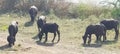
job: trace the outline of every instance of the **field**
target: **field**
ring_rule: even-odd
[[[107,41],[100,46],[95,43],[96,38],[93,34],[92,38],[92,42],[90,46],[85,46],[81,45],[83,44],[82,36],[84,35],[85,30],[87,26],[87,25],[92,24],[100,23],[98,22],[103,19],[105,18],[100,19],[102,18],[97,18],[94,16],[90,16],[90,17],[83,20],[79,19],[71,19],[61,18],[63,19],[58,18],[53,15],[51,15],[47,16],[47,22],[57,22],[55,23],[59,24],[59,28],[61,35],[61,39],[59,43],[57,43],[53,44],[51,41],[53,37],[53,34],[49,33],[48,37],[48,42],[45,44],[39,42],[38,40],[39,40],[37,36],[38,32],[36,21],[34,23],[28,22],[30,21],[30,17],[28,15],[24,16],[21,17],[15,14],[4,14],[0,15],[0,21],[1,19],[0,24],[0,54],[119,54],[120,52],[120,37],[117,39],[119,39],[116,43],[114,40],[114,30],[107,31]],[[19,32],[17,34],[16,39],[15,46],[11,48],[7,47],[8,41],[7,43],[6,39],[8,35],[8,29],[7,31],[8,25],[9,25],[11,21],[12,21],[15,20],[19,22]],[[56,42],[57,40],[57,35],[55,40]],[[44,41],[44,36],[43,39],[42,41]]]

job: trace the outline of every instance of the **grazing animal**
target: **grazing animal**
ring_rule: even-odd
[[[115,30],[115,38],[113,39],[118,40],[119,30],[119,22],[116,20],[110,19],[112,20],[102,20],[100,23],[104,24],[107,30],[115,29],[113,30]]]
[[[37,22],[38,31],[40,32],[40,27],[41,29],[42,25],[46,23],[46,17],[42,15],[43,16],[39,16]]]
[[[31,19],[32,23],[37,15],[38,9],[37,7],[33,5],[33,6],[30,7],[29,12]]]
[[[18,31],[18,22],[16,21],[12,21],[11,26],[10,24],[8,28],[9,36],[8,35],[7,40],[9,44],[10,47],[15,44],[13,43],[16,41],[15,37]]]
[[[83,37],[84,44],[86,44],[87,38],[88,37],[89,38],[88,43],[89,45],[91,41],[91,35],[94,34],[95,34],[97,38],[97,42],[98,40],[101,41],[101,36],[103,36],[103,41],[105,41],[106,35],[106,29],[104,25],[103,24],[99,24],[93,25],[94,24],[90,25],[86,28],[86,31]]]
[[[60,40],[60,33],[58,29],[60,27],[55,23],[44,23],[42,19],[40,19],[41,24],[40,22],[41,26],[41,30],[38,35],[39,37],[40,42],[41,40],[43,35],[45,34],[45,41],[44,42],[45,44],[48,38],[48,32],[53,33],[54,33],[54,37],[52,41],[53,43],[56,36],[56,32],[58,35],[58,41],[57,42],[61,41]]]

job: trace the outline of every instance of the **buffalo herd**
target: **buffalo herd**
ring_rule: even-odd
[[[118,40],[119,30],[119,21],[118,20],[110,19],[106,19],[108,20],[103,20],[98,24],[93,25],[95,24],[93,24],[88,26],[86,29],[84,36],[82,37],[83,39],[84,44],[86,44],[87,38],[89,38],[88,43],[89,45],[91,41],[91,35],[94,34],[95,34],[97,38],[96,37],[97,40],[95,41],[101,41],[101,36],[103,36],[103,42],[106,41],[107,37],[106,39],[106,32],[107,30],[111,30],[114,29],[115,31],[115,38],[113,39]]]
[[[117,20],[111,19],[113,20],[103,20],[99,22],[101,23],[97,24],[91,24],[87,26],[84,36],[82,36],[83,40],[83,42],[85,45],[88,38],[88,44],[90,44],[91,40],[92,33],[93,34],[95,34],[97,43],[99,41],[101,41],[101,37],[103,37],[103,42],[107,40],[106,34],[107,30],[109,30],[114,29],[115,31],[115,38],[113,39],[118,40],[119,30],[119,22]],[[53,43],[56,36],[57,34],[58,36],[58,41],[57,42],[61,41],[60,40],[60,36],[59,25],[56,23],[46,23],[46,16],[41,15],[41,16],[38,17],[37,21],[38,33],[39,41],[43,40],[42,39],[42,37],[45,33],[45,39],[44,43],[46,43],[48,38],[48,33],[53,33],[54,35],[54,37],[52,41]],[[9,44],[8,44],[10,47],[14,45],[16,40],[16,38],[15,38],[18,31],[18,22],[16,21],[12,21],[8,28],[9,36],[8,35],[7,40]],[[37,7],[33,5],[34,6],[31,6],[29,10],[29,14],[31,19],[31,22],[35,22],[34,21],[37,15],[38,9]]]

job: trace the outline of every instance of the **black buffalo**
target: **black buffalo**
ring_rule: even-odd
[[[44,42],[45,44],[48,38],[48,33],[51,32],[49,33],[54,33],[54,37],[52,41],[53,43],[56,36],[56,32],[58,35],[58,41],[56,42],[59,42],[60,38],[60,33],[58,29],[59,27],[60,26],[55,23],[43,23],[45,22],[41,19],[39,19],[41,24],[41,30],[38,35],[40,42],[41,40],[43,35],[45,34],[45,41]]]
[[[15,44],[13,43],[16,41],[15,37],[18,31],[18,22],[14,21],[10,24],[12,25],[9,25],[8,29],[9,35],[7,38],[7,40],[9,44],[10,47]]]
[[[102,24],[93,24],[95,25],[91,24],[93,25],[89,25],[86,29],[85,33],[83,37],[84,44],[86,44],[87,38],[89,38],[88,43],[89,45],[91,41],[91,35],[94,34],[96,35],[97,39],[97,41],[101,41],[101,36],[103,36],[103,41],[105,41],[106,35],[106,29],[104,25]]]
[[[119,30],[119,22],[116,20],[110,19],[112,20],[102,20],[100,23],[104,24],[107,30],[109,30],[114,29],[116,34],[115,33],[115,38],[113,39],[118,40]]]
[[[29,12],[31,19],[32,23],[34,21],[35,17],[36,17],[38,12],[38,8],[37,7],[33,5],[33,6],[30,7]]]

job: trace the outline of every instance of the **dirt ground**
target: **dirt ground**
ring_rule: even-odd
[[[8,44],[6,40],[7,36],[6,33],[0,33],[1,34],[0,37],[0,54],[97,54],[95,53],[100,54],[119,54],[119,50],[109,50],[102,47],[96,46],[94,44],[88,47],[83,47],[81,43],[80,46],[81,47],[75,47],[77,46],[71,43],[69,44],[61,43],[62,41],[58,43],[52,44],[54,43],[48,42],[46,44],[40,43],[40,42],[33,39],[30,39],[30,36],[29,38],[17,37],[17,40],[15,46],[11,48],[9,48],[7,44]],[[20,35],[19,33],[18,36]]]
[[[0,54],[120,54],[120,40],[118,40],[118,42],[114,42],[113,40],[114,36],[113,37],[114,33],[115,32],[111,31],[107,33],[107,37],[109,41],[108,41],[101,45],[99,45],[94,42],[95,40],[94,35],[92,38],[92,42],[90,46],[83,46],[82,43],[83,43],[82,39],[82,35],[84,34],[86,26],[91,22],[89,19],[87,19],[84,21],[82,21],[78,19],[70,19],[72,20],[66,19],[52,19],[54,20],[48,19],[49,22],[53,22],[53,21],[59,24],[60,28],[61,35],[61,39],[60,42],[56,43],[57,42],[53,43],[51,41],[53,37],[53,34],[49,34],[48,36],[48,40],[46,44],[42,43],[43,42],[45,38],[43,36],[42,42],[37,41],[39,40],[37,36],[38,31],[37,29],[37,25],[35,23],[33,24],[28,21],[30,19],[26,18],[0,18],[0,20],[3,20],[1,21],[0,22],[0,27],[1,25],[0,30],[2,27],[2,30],[0,32]],[[16,39],[15,46],[14,46],[11,48],[8,47],[7,36],[8,36],[8,32],[6,26],[10,24],[11,21],[13,21],[13,19],[19,21],[19,30],[17,34]],[[93,22],[98,22],[96,21],[100,20],[95,18]],[[57,40],[57,35],[55,40],[56,42]],[[120,39],[120,37],[118,38]],[[6,22],[7,21],[9,22]]]

